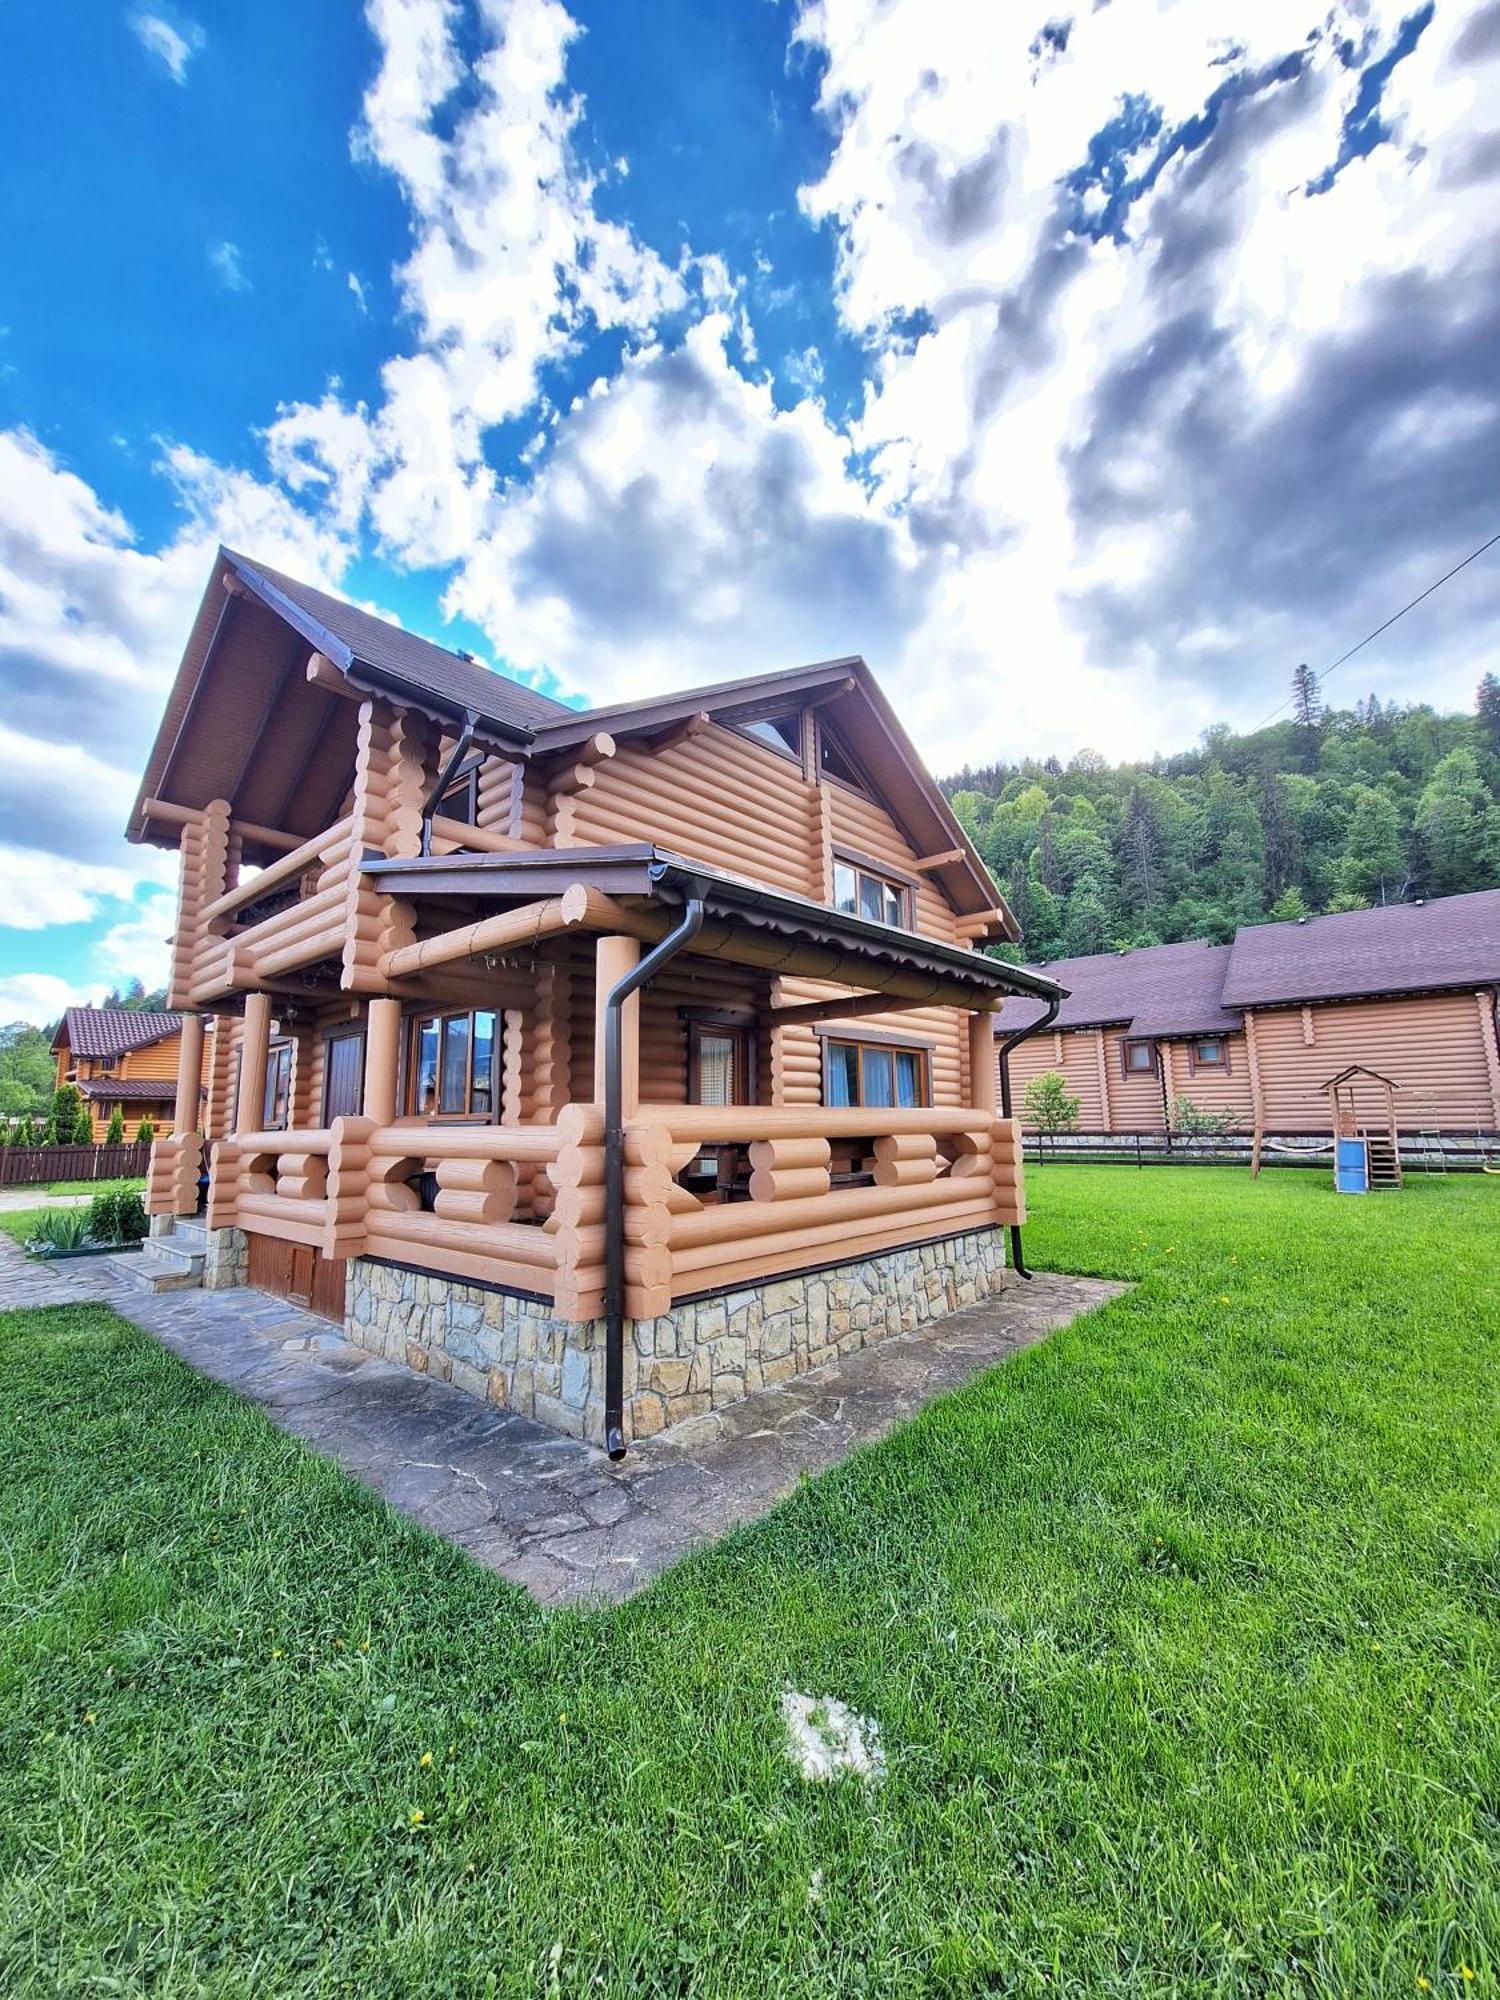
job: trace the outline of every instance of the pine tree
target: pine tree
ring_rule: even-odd
[[[108,1124],[104,1143],[111,1146],[124,1144],[124,1126],[123,1107],[117,1103],[114,1107]]]
[[[153,1121],[148,1117],[142,1117],[135,1134],[135,1143],[138,1145],[154,1143],[155,1134]]]
[[[1479,682],[1476,700],[1476,711],[1485,744],[1491,754],[1500,758],[1500,676],[1488,671]]]
[[[1319,690],[1318,675],[1305,662],[1295,669],[1292,679],[1294,721],[1304,731],[1315,731],[1323,720],[1324,708]]]

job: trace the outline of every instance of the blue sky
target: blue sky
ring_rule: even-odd
[[[1495,528],[1500,484],[1500,1],[1254,0],[1195,10],[1157,0],[977,10],[966,0],[574,0],[275,0],[217,5],[9,2],[0,23],[0,718],[0,1018],[45,1012],[161,960],[171,858],[124,846],[119,831],[217,540],[227,540],[581,702],[857,649],[870,659],[935,767],[1017,753],[1173,751],[1217,718],[1252,725],[1281,699],[1291,664],[1331,658]],[[1497,566],[1479,565],[1361,665],[1383,695],[1465,704],[1494,653]]]

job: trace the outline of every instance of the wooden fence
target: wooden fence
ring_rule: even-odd
[[[37,1186],[59,1181],[108,1180],[145,1177],[150,1159],[151,1144],[124,1143],[116,1145],[84,1144],[0,1147],[0,1186]]]

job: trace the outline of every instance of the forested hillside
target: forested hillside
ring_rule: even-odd
[[[1024,956],[1036,960],[1193,938],[1224,942],[1240,924],[1500,886],[1500,678],[1485,675],[1473,715],[1440,715],[1429,707],[1384,705],[1373,695],[1349,710],[1322,710],[1311,675],[1298,677],[1293,719],[1244,736],[1216,726],[1195,751],[1146,763],[1111,765],[1089,750],[1062,766],[1056,759],[965,770],[943,783],[1003,889],[1025,933]]]

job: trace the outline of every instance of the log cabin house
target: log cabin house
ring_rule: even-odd
[[[1390,1128],[1385,1079],[1393,1085],[1396,1134],[1490,1139],[1500,1135],[1500,1043],[1497,1039],[1497,994],[1500,990],[1500,889],[1437,900],[1240,928],[1231,944],[1181,943],[1060,961],[1038,967],[1069,989],[1054,1018],[1015,1050],[1011,1067],[1017,1091],[1034,1075],[1057,1070],[1080,1101],[1080,1129],[1087,1134],[1164,1133],[1184,1097],[1199,1111],[1229,1114],[1252,1139],[1257,1164],[1265,1142],[1330,1131],[1328,1084],[1349,1069],[1375,1080],[1349,1083],[1353,1117],[1376,1131]],[[996,1016],[997,1035],[1044,1020],[1037,1003],[1015,997]]]
[[[192,1231],[207,1140],[206,1283],[248,1282],[312,1301],[364,1345],[620,1452],[626,1441],[969,1303],[1000,1285],[1006,1234],[1025,1217],[1018,1129],[997,1114],[991,1012],[1008,992],[1051,997],[1052,981],[992,959],[980,947],[1017,933],[994,884],[860,659],[849,658],[582,713],[234,553],[220,551],[131,816],[130,837],[181,851],[170,1002],[184,1011],[178,1128],[153,1158],[148,1201],[157,1237]],[[206,1017],[217,1019],[204,1138],[190,1116]]]
[[[176,1013],[84,1006],[67,1008],[52,1041],[57,1085],[76,1084],[89,1108],[95,1143],[104,1141],[116,1105],[121,1109],[127,1139],[133,1138],[143,1119],[149,1119],[158,1137],[173,1133],[181,1058],[182,1016]],[[194,1100],[191,1123],[198,1123],[199,1103]]]

